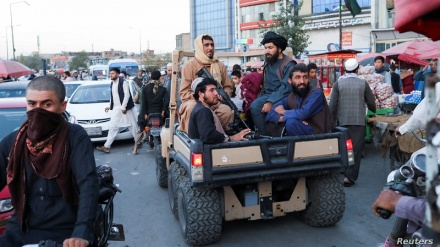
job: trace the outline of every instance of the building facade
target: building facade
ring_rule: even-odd
[[[216,52],[229,52],[234,51],[235,42],[234,38],[234,14],[235,0],[190,0],[190,28],[191,40],[194,40],[198,36],[204,34],[210,34],[213,38],[215,42]],[[195,45],[191,44],[193,50]]]
[[[308,54],[314,54],[337,50],[342,49],[360,50],[362,54],[382,51],[400,43],[414,39],[426,39],[423,35],[411,32],[401,34],[394,30],[394,0],[356,0],[361,8],[361,13],[353,17],[345,5],[345,1],[341,0],[215,0],[190,0],[191,23],[190,30],[192,41],[199,35],[205,33],[211,34],[215,40],[217,56],[224,52],[234,52],[240,55],[241,63],[254,60],[260,60],[264,58],[264,48],[260,43],[265,30],[264,26],[273,23],[272,16],[280,11],[280,4],[285,5],[287,1],[303,2],[299,13],[305,20],[304,28],[309,36],[310,43],[300,58],[307,62]],[[191,43],[192,51],[194,48]]]

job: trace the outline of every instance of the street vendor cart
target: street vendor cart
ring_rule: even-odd
[[[367,121],[368,126],[375,130],[374,138],[381,142],[381,148],[383,157],[385,158],[388,152],[390,163],[390,170],[398,169],[400,167],[408,161],[412,153],[422,148],[425,144],[416,138],[413,133],[410,132],[403,135],[398,138],[395,135],[395,130],[406,122],[412,115],[407,114],[403,114],[399,115],[376,115],[368,118]],[[425,130],[418,130],[414,132],[420,137],[425,138]]]
[[[361,51],[353,50],[348,49],[348,50],[333,51],[324,53],[309,55],[309,63],[315,63],[318,67],[318,73],[323,84],[323,88],[331,88],[334,82],[338,80],[339,76],[343,74],[344,70],[343,63],[346,60],[350,58],[355,58],[357,53],[361,53]]]

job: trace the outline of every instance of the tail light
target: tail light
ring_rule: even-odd
[[[160,119],[157,118],[153,118],[151,121],[151,125],[154,126],[160,126]]]
[[[352,141],[353,140],[350,139],[346,140],[346,143],[347,151],[353,151],[353,148]]]
[[[352,140],[351,139],[347,139],[346,141],[346,145],[348,160],[348,165],[354,165],[354,156]]]
[[[197,167],[203,166],[203,158],[202,154],[196,153],[192,153],[191,160],[191,165]]]
[[[199,153],[192,153],[191,156],[191,173],[192,181],[196,182],[200,182],[203,181],[203,155]]]

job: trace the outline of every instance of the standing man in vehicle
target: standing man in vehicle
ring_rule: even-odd
[[[219,119],[212,109],[212,106],[218,104],[218,96],[216,84],[214,80],[207,78],[197,78],[192,82],[191,87],[194,92],[194,98],[197,102],[191,114],[190,118],[188,136],[192,139],[199,139],[204,143],[211,144],[215,144],[224,142],[246,140],[245,136],[250,133],[250,129],[245,129],[232,136],[228,136],[223,129]]]
[[[255,126],[260,134],[264,135],[266,134],[265,127],[265,121],[266,115],[271,109],[273,105],[291,92],[291,87],[288,82],[290,68],[296,64],[293,59],[281,53],[287,48],[287,42],[286,38],[271,31],[269,31],[265,34],[261,44],[265,46],[266,56],[266,65],[264,68],[264,83],[262,93],[256,100],[252,102],[250,109]]]
[[[359,66],[355,58],[351,58],[346,61],[344,65],[346,72],[333,86],[330,98],[330,104],[329,106],[331,117],[335,125],[346,127],[348,130],[352,140],[354,155],[354,165],[347,169],[345,173],[344,186],[349,187],[353,185],[357,179],[359,174],[361,159],[361,153],[364,147],[365,141],[365,115],[366,117],[365,103],[370,111],[375,112],[376,110],[375,98],[367,82],[359,78],[358,77],[357,73]]]
[[[135,145],[138,144],[142,132],[139,132],[139,128],[137,124],[137,118],[133,111],[134,103],[131,95],[129,89],[128,82],[119,76],[120,72],[119,68],[112,68],[110,71],[110,76],[112,80],[111,86],[111,92],[110,107],[106,107],[105,111],[113,110],[114,114],[111,118],[109,124],[109,129],[107,137],[107,140],[103,146],[98,146],[97,149],[102,152],[106,153],[110,153],[110,148],[115,138],[119,131],[119,127],[128,126],[135,141]]]
[[[63,83],[57,78],[50,76],[42,76],[36,78],[29,83],[26,90],[27,110],[27,119],[20,128],[7,136],[0,143],[0,190],[8,184],[15,212],[7,224],[6,230],[0,237],[0,246],[5,247],[15,247],[27,244],[37,244],[42,240],[53,240],[60,244],[64,242],[64,246],[85,247],[93,244],[94,238],[94,223],[98,206],[98,182],[93,147],[89,137],[83,128],[75,124],[68,123],[62,115],[66,107],[65,96],[66,92]]]
[[[196,38],[194,42],[195,50],[195,57],[186,63],[185,64],[182,69],[182,79],[180,93],[182,103],[179,110],[180,118],[180,129],[188,134],[188,124],[191,113],[196,103],[193,96],[194,92],[191,88],[192,81],[197,78],[196,74],[202,67],[206,67],[212,76],[223,88],[228,95],[231,96],[233,90],[233,86],[228,76],[226,67],[214,55],[215,46],[213,38],[207,34],[202,34]],[[230,107],[224,104],[217,102],[212,108],[218,117],[224,129],[228,129],[228,123],[232,122],[234,116]]]

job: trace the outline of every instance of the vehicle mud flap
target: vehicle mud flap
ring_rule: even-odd
[[[306,182],[308,190],[309,203],[305,211],[301,212],[301,217],[305,223],[311,226],[317,227],[330,226],[336,224],[343,216],[345,209],[345,193],[340,173],[333,173],[322,176],[308,177]]]
[[[213,243],[219,240],[221,236],[223,218],[222,217],[222,205],[220,195],[217,189],[191,187],[188,177],[184,177],[177,191],[177,198],[179,221],[185,241],[190,245],[195,246],[205,245]]]
[[[273,201],[271,196],[269,197],[260,197],[260,205],[261,219],[269,219],[274,218],[273,211]]]
[[[166,160],[163,156],[162,158],[161,148],[162,148],[160,143],[159,145],[155,146],[154,149],[155,158],[156,166],[156,178],[159,186],[163,188],[167,188],[168,184],[168,173],[166,165]]]
[[[171,210],[177,219],[179,220],[178,216],[177,203],[177,190],[181,181],[183,177],[187,175],[187,171],[179,164],[175,162],[172,162],[169,169],[168,174],[168,192],[169,202]]]

